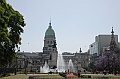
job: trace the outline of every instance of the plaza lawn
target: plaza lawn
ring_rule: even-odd
[[[91,79],[120,79],[120,75],[115,75],[111,74],[107,75],[109,74],[105,75],[101,74],[82,74],[85,76],[89,76],[87,75],[91,76]]]
[[[20,75],[16,75],[4,77],[0,78],[1,79],[28,79],[29,77],[29,75],[19,74]]]
[[[33,74],[35,75],[31,74],[26,75],[22,74],[16,74],[18,75],[9,76],[0,78],[1,79],[29,79],[29,76],[38,76],[38,75],[42,78],[48,79],[46,78],[51,79],[57,79],[55,78],[60,79],[64,79],[66,78],[59,76],[61,75],[55,74],[48,74],[50,75],[46,74]],[[39,78],[34,78],[37,79],[41,79]],[[45,77],[42,77],[43,76]]]
[[[5,77],[0,78],[1,79],[29,79],[29,76],[36,76],[37,75],[41,76],[45,75],[44,76],[44,78],[42,77],[42,79],[60,79],[64,79],[66,78],[59,76],[61,75],[55,74],[48,74],[50,75],[46,74],[34,74],[35,75],[32,74],[25,75],[23,74],[18,74],[16,75]],[[108,75],[96,74],[83,74],[85,75],[89,75],[92,77],[90,78],[73,78],[76,79],[120,79],[120,76],[110,75],[112,74]],[[41,78],[34,78],[37,79],[41,79]],[[73,79],[72,77],[71,79]]]

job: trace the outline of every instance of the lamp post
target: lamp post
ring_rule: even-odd
[[[18,57],[16,55],[15,62],[15,75],[17,75],[17,59]]]
[[[108,56],[108,72],[110,75],[110,69],[109,58],[109,54]]]
[[[21,73],[21,59],[20,61],[20,65],[19,70],[20,68],[20,75]]]
[[[113,67],[114,71],[113,69],[114,75],[116,75],[115,63],[115,58],[116,60],[114,53],[113,56]]]
[[[24,58],[24,62],[25,72],[26,75],[26,60]]]
[[[95,55],[93,53],[93,67],[92,70],[94,75],[95,69],[95,65],[94,67],[95,59]]]
[[[28,61],[25,55],[24,56],[24,64],[25,72],[24,72],[27,76],[27,71],[26,70],[28,63]]]
[[[24,60],[25,64],[25,73],[27,76],[27,69],[26,69],[28,64],[28,60],[26,59]]]
[[[20,48],[19,46],[17,53],[16,52],[15,63],[15,75],[17,75],[17,72],[18,62],[17,58],[18,60],[18,52],[20,52]]]

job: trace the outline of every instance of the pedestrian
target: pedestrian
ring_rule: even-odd
[[[80,70],[78,70],[78,78],[80,78]]]
[[[98,70],[96,70],[96,74],[98,74]]]
[[[69,68],[68,70],[68,74],[70,74]]]

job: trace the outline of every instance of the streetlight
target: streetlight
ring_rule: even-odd
[[[25,66],[25,74],[27,74],[26,70],[27,66],[26,62],[27,64],[27,60],[25,59],[24,58]]]
[[[26,69],[28,64],[28,60],[26,58],[24,58],[24,68],[25,68],[25,73],[27,75],[27,71]],[[24,56],[25,57],[25,56]]]
[[[92,69],[94,75],[95,69],[95,64],[94,66],[95,60],[95,55],[96,57],[95,52],[92,57],[93,57],[92,61],[93,60],[92,64],[93,62],[93,68]]]
[[[18,53],[20,52],[20,48],[19,46],[17,53],[16,51],[15,63],[15,75],[17,75],[17,72],[18,62],[17,58],[18,60]]]
[[[20,71],[20,75],[21,73],[21,61],[20,59],[20,65],[19,67]]]
[[[18,57],[16,55],[15,62],[15,75],[17,75],[17,59]]]
[[[110,74],[110,69],[109,58],[109,54],[108,56],[108,74]]]
[[[114,75],[116,75],[115,63],[115,58],[116,60],[114,53],[113,55],[113,63]]]

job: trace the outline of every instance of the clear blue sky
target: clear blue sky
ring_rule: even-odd
[[[58,51],[61,52],[67,51],[68,52],[74,52],[79,51],[80,46],[81,47],[83,52],[88,51],[89,45],[95,41],[95,36],[99,35],[100,34],[110,34],[112,26],[114,27],[115,34],[119,35],[120,37],[120,0],[7,0],[7,3],[11,4],[13,8],[21,13],[24,17],[26,23],[26,27],[24,28],[24,32],[21,37],[22,37],[22,40],[21,51],[31,51],[29,52],[36,51],[42,51],[44,38],[46,29],[48,28],[48,25],[50,21],[50,16],[51,18],[51,20],[52,26],[55,32],[56,36]]]

